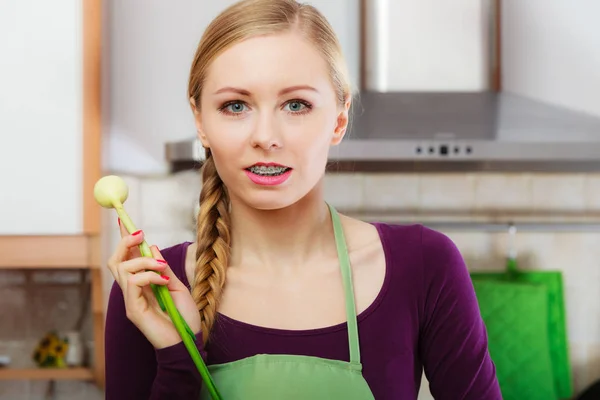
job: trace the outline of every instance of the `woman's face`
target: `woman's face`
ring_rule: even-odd
[[[320,181],[324,173],[330,146],[338,144],[345,134],[348,118],[349,101],[343,106],[339,105],[330,77],[328,64],[318,51],[298,34],[289,33],[249,39],[233,46],[218,56],[209,67],[196,118],[200,138],[204,146],[210,148],[217,169],[233,201],[239,200],[258,209],[279,209],[295,203],[312,190]]]

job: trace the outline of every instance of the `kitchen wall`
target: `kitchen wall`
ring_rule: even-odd
[[[595,22],[595,17],[600,14],[600,3],[593,0],[583,0],[576,2],[565,0],[531,0],[525,1],[507,0],[503,2],[503,41],[502,45],[503,59],[503,82],[505,90],[515,92],[529,97],[597,115],[600,115],[600,45],[600,28]]]

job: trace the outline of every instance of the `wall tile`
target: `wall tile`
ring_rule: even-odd
[[[103,394],[97,387],[90,383],[77,381],[56,381],[54,388],[55,400],[78,400],[82,399],[91,400],[99,400],[104,398]],[[30,400],[44,400],[47,398],[45,395],[48,388],[48,382],[42,381],[31,382]]]
[[[582,174],[545,174],[537,175],[532,181],[532,185],[533,207],[537,210],[566,210],[564,211],[584,210],[586,205],[585,176]]]
[[[26,274],[22,271],[4,270],[0,270],[0,287],[9,286],[19,285],[24,284],[26,280]]]
[[[30,400],[29,391],[29,381],[0,381],[0,400]]]
[[[475,207],[478,209],[495,210],[500,209],[506,210],[519,209],[530,209],[532,204],[532,194],[531,177],[527,174],[487,174],[483,175],[478,175],[475,180]]]
[[[521,232],[517,232],[515,237],[512,240],[507,232],[506,234],[495,234],[495,246],[497,254],[503,257],[507,257],[510,251],[510,246],[514,246],[516,250],[518,264],[520,268],[527,269],[554,269],[560,267],[556,262],[554,254],[556,250],[556,237],[554,233]]]
[[[590,280],[596,280],[600,281],[600,233],[561,233],[555,235],[555,245],[551,254],[553,262],[553,268],[564,269],[566,273],[574,277],[581,277],[580,282],[586,282]]]
[[[163,177],[143,180],[141,186],[141,218],[138,223],[138,227],[145,230],[156,229],[162,229],[183,228],[189,226],[189,221],[193,218],[194,206],[198,202],[201,185],[201,178],[196,172],[185,172],[169,177]]]
[[[34,290],[29,290],[30,296],[28,305],[30,310],[28,314],[30,319],[30,327],[29,338],[37,340],[49,331],[54,330],[61,332],[74,329],[75,325],[80,314],[80,309],[83,303],[80,288],[69,285],[44,287],[44,285],[36,285]]]
[[[587,210],[592,211],[600,211],[600,174],[588,174],[585,179],[585,205]]]
[[[585,315],[580,315],[580,317],[583,321],[582,326],[583,333],[580,335],[584,336],[586,342],[592,344],[600,344],[600,281],[596,279],[590,279],[584,284],[579,287],[581,293],[585,294],[584,298],[579,297],[579,301],[573,296],[574,299],[568,297],[568,303],[569,311],[573,312],[573,308],[581,308],[585,310]]]
[[[565,285],[564,289],[565,295],[565,302],[567,331],[569,340],[575,343],[587,343],[590,325],[589,304],[587,299],[589,294],[585,292],[586,286],[579,286]]]
[[[588,372],[587,376],[589,381],[588,385],[600,380],[600,344],[594,344],[588,346]]]
[[[380,210],[384,211],[393,210],[416,210],[419,206],[419,178],[417,175],[391,174],[370,174],[364,176],[364,208],[370,210]]]
[[[11,361],[9,366],[12,368],[20,368],[31,365],[30,357],[33,346],[30,342],[23,341],[23,335],[14,339],[6,340],[7,339],[0,340],[0,354],[10,357]]]
[[[431,174],[433,175],[425,174],[420,177],[420,196],[419,201],[421,210],[439,211],[442,210],[470,210],[474,208],[475,202],[475,186],[476,180],[474,176],[470,174],[451,174],[445,175]]]
[[[0,325],[0,342],[7,340],[13,340],[22,338],[29,333],[28,314],[25,310],[27,309],[27,293],[23,286],[17,286],[13,287],[6,287],[2,288],[2,295],[0,298],[0,321],[2,321]]]
[[[340,173],[326,173],[324,179],[324,197],[330,204],[342,211],[348,210],[359,211],[363,209],[364,205],[364,195],[363,188],[364,176],[360,174]]]
[[[587,387],[591,380],[589,377],[589,362],[590,362],[588,353],[589,351],[589,345],[583,343],[569,342],[569,350],[571,365],[572,367],[573,383],[575,393],[579,393]]]
[[[31,274],[30,282],[37,284],[77,284],[83,281],[83,275],[78,271],[63,271],[54,270],[50,271],[36,271]]]

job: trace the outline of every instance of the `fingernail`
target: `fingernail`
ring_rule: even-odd
[[[168,263],[164,260],[160,259],[156,259],[156,261],[162,264],[166,264],[165,265]]]
[[[161,278],[167,281],[169,281],[170,278],[168,276],[162,275],[161,274]]]
[[[133,236],[134,234],[134,236],[139,234],[143,231],[141,230],[137,230],[139,231],[134,231],[136,232],[132,233]]]
[[[118,218],[118,224],[120,227],[121,223],[120,218]]]

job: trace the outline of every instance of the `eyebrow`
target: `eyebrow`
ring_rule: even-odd
[[[298,86],[293,86],[282,89],[279,93],[279,95],[283,95],[294,91],[301,90],[307,90],[312,91],[318,93],[317,89],[311,86],[307,85],[296,85]],[[223,87],[215,92],[214,94],[217,94],[229,92],[235,93],[246,96],[250,96],[250,92],[244,89],[233,87]]]

